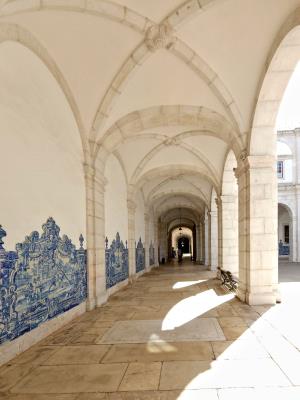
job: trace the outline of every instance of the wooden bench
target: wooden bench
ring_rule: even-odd
[[[233,276],[231,272],[230,271],[226,271],[218,267],[219,277],[221,279],[222,283],[225,287],[231,291],[232,291],[236,292],[238,285],[238,281],[237,277]]]

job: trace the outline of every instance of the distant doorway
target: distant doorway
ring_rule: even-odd
[[[181,249],[182,253],[182,254],[186,254],[191,253],[190,248],[190,242],[189,238],[185,237],[182,237],[178,239],[178,244],[177,242],[178,248],[179,249]]]

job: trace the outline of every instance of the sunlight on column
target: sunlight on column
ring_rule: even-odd
[[[172,330],[185,324],[207,312],[212,309],[234,298],[234,294],[227,294],[223,296],[218,296],[213,289],[211,289],[206,291],[182,300],[170,309],[162,323],[162,331]]]

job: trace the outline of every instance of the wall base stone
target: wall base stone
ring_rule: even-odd
[[[21,353],[28,349],[37,343],[62,327],[74,319],[78,317],[86,312],[86,302],[84,302],[77,306],[54,318],[45,322],[36,328],[12,341],[6,342],[0,346],[0,365],[4,364]]]

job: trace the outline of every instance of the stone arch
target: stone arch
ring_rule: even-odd
[[[188,204],[200,213],[201,209],[198,196],[193,195],[189,194],[180,192],[176,193],[167,193],[163,194],[155,200],[157,201],[156,206],[159,210],[162,205],[166,204],[165,201],[168,197],[172,196],[172,200],[180,199],[187,202],[184,204]]]
[[[181,105],[167,106],[161,105],[135,111],[121,118],[108,129],[102,138],[98,142],[94,157],[96,158],[100,156],[105,158],[107,154],[115,150],[120,143],[137,135],[144,130],[150,130],[157,127],[182,125],[187,126],[190,130],[178,135],[178,139],[198,134],[203,134],[215,136],[228,143],[237,157],[243,152],[243,142],[237,131],[225,117],[211,110],[204,107]],[[168,138],[170,142],[173,140]]]
[[[109,3],[104,0],[96,0],[93,2],[86,1],[82,2],[66,0],[60,0],[58,4],[41,1],[39,0],[27,2],[27,3],[21,0],[15,0],[12,2],[9,0],[4,3],[0,9],[1,13],[5,15],[11,15],[33,11],[50,10],[65,11],[82,13],[95,16],[107,18],[125,25],[141,34],[145,33],[145,32],[152,22],[147,18],[127,7],[114,3]]]
[[[22,45],[30,50],[42,61],[54,78],[64,94],[71,110],[74,118],[76,122],[81,139],[83,151],[84,160],[88,159],[88,147],[83,124],[79,110],[74,97],[68,84],[55,62],[47,51],[35,37],[26,29],[18,25],[4,22],[6,23],[0,23],[0,43],[7,41],[11,41],[18,42]]]
[[[252,122],[252,129],[249,136],[248,145],[248,150],[249,154],[260,155],[267,155],[274,157],[276,154],[275,144],[277,139],[275,126],[279,108],[285,90],[298,61],[300,58],[300,6],[290,15],[281,28],[273,44],[266,63],[266,67],[260,80],[257,92],[257,102],[253,111]]]
[[[167,192],[161,192],[151,198],[152,202],[156,201],[162,198],[164,198],[169,196],[186,195],[187,197],[187,193],[183,190],[178,189],[174,189]],[[206,200],[201,197],[201,193],[199,193],[195,191],[196,192],[190,192],[188,193],[189,197],[195,198],[195,200],[203,202],[203,204],[207,205]]]
[[[149,171],[143,175],[136,181],[132,181],[131,184],[133,191],[135,187],[141,187],[148,181],[154,178],[168,176],[166,177],[177,176],[183,174],[187,174],[193,176],[198,176],[203,178],[210,183],[215,190],[217,194],[220,194],[220,189],[218,183],[214,181],[210,175],[208,175],[206,171],[198,167],[191,167],[184,165],[177,164],[173,164],[168,166],[155,168]]]
[[[136,182],[140,174],[148,163],[150,162],[152,158],[168,145],[166,142],[176,143],[176,144],[189,152],[195,156],[207,170],[208,174],[210,174],[216,182],[218,181],[217,172],[215,168],[204,154],[200,152],[200,151],[185,143],[177,143],[176,136],[170,140],[159,144],[146,154],[144,158],[140,162],[137,166],[135,170],[131,179]]]
[[[204,202],[207,206],[209,203],[207,196],[203,193],[203,192],[200,187],[196,186],[194,183],[190,182],[188,178],[187,177],[183,177],[183,181],[188,183],[199,196]],[[156,192],[164,186],[169,182],[170,182],[170,178],[167,178],[161,182],[152,189],[149,193],[147,197],[146,201],[149,202],[151,198],[155,196],[155,192]]]
[[[284,155],[290,155],[294,156],[295,152],[295,151],[290,145],[286,139],[282,137],[278,137],[277,140],[277,144],[280,143],[284,144],[285,146],[283,147],[288,148],[288,152],[286,153],[278,154],[278,145],[277,148],[277,156]]]

